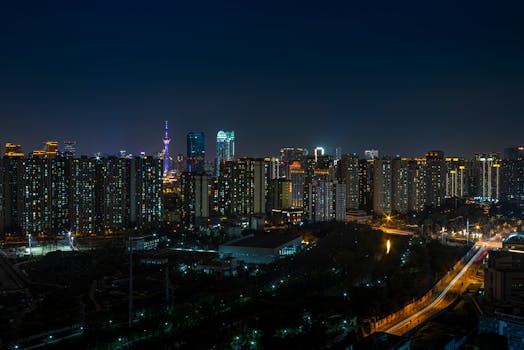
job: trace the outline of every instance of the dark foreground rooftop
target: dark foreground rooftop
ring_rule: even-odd
[[[256,234],[252,235],[233,241],[224,244],[224,246],[254,247],[263,248],[276,248],[294,240],[301,236],[296,234],[274,233],[264,233],[262,234]]]

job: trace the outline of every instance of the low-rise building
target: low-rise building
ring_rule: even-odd
[[[268,264],[283,256],[294,254],[298,250],[302,243],[302,237],[299,235],[294,235],[275,233],[259,234],[251,235],[234,240],[219,246],[219,254],[221,258],[232,258],[253,264]]]

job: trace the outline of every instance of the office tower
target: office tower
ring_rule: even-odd
[[[64,157],[69,158],[74,158],[76,155],[76,141],[65,141],[64,144],[64,151],[63,153]]]
[[[444,153],[441,151],[429,151],[426,155],[426,197],[427,195],[426,205],[436,207],[441,205],[445,196],[445,181],[446,172],[444,158]]]
[[[408,211],[422,211],[426,204],[426,158],[416,158],[408,160]]]
[[[54,141],[48,141],[44,143],[45,145],[45,154],[46,158],[50,159],[54,159],[57,157],[58,153],[58,142]]]
[[[189,132],[187,135],[187,172],[205,173],[205,136],[203,132]]]
[[[171,139],[168,134],[168,122],[166,119],[165,124],[165,133],[163,139],[164,150],[163,159],[163,177],[167,176],[169,169],[169,145],[171,141]]]
[[[220,169],[220,163],[227,161],[233,160],[235,156],[235,135],[234,131],[223,131],[221,130],[217,132],[217,141],[216,150],[217,154],[216,159],[216,175],[218,178]]]
[[[396,213],[404,213],[408,212],[409,208],[409,166],[408,159],[404,158],[396,158],[391,161],[392,167],[392,211]]]
[[[379,151],[374,149],[370,149],[372,150],[366,150],[364,151],[364,155],[366,160],[378,159],[379,157]]]
[[[446,157],[445,160],[446,166],[445,189],[445,196],[449,198],[452,197],[461,198],[465,196],[466,178],[466,168],[464,160],[460,158],[456,157]]]
[[[184,227],[197,227],[204,223],[205,219],[209,218],[209,176],[205,174],[192,173],[188,172],[182,173],[180,178],[181,184],[181,221]]]
[[[353,154],[344,154],[339,161],[336,169],[337,177],[340,183],[344,183],[346,187],[345,193],[346,195],[346,204],[348,209],[359,209],[359,159],[357,155]]]
[[[264,214],[266,209],[266,203],[268,183],[268,164],[264,159],[250,158],[242,158],[231,161],[225,161],[220,164],[219,191],[219,210],[221,214],[226,215],[236,214],[239,215]]]
[[[388,214],[392,212],[392,161],[389,159],[375,159],[373,166],[373,211],[377,214]]]

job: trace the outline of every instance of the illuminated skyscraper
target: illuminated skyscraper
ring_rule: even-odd
[[[10,143],[6,143],[5,146],[5,156],[10,158],[17,157],[22,157],[25,155],[22,153],[22,149],[21,145]]]
[[[216,176],[219,177],[220,168],[220,164],[225,161],[233,160],[235,155],[235,135],[234,131],[224,131],[220,130],[217,134],[217,142],[216,149],[217,153],[216,164]]]
[[[365,155],[365,159],[378,159],[379,157],[379,151],[374,149],[370,149],[372,150],[365,150],[364,155]]]
[[[303,208],[304,195],[305,173],[304,168],[303,170],[299,161],[295,161],[289,165],[289,177],[291,181],[292,185],[291,203],[292,207],[297,208]]]
[[[166,119],[165,124],[165,134],[163,139],[164,149],[164,154],[163,171],[163,175],[166,176],[168,172],[169,168],[169,145],[171,140],[168,135],[168,122]]]
[[[69,158],[74,158],[76,154],[76,141],[65,141],[64,144],[64,151],[63,153],[64,157]]]
[[[464,197],[465,193],[465,183],[466,175],[465,171],[466,169],[464,160],[460,158],[456,157],[448,157],[445,159],[446,165],[446,170],[445,185],[446,197],[456,197],[460,198]]]
[[[317,162],[320,156],[324,156],[325,152],[324,148],[322,147],[316,147],[314,150],[315,163],[316,162]]]
[[[54,141],[48,141],[44,143],[46,148],[45,149],[45,154],[48,159],[55,159],[58,153],[58,142]]]
[[[475,197],[483,201],[498,201],[500,196],[500,172],[501,162],[499,154],[495,153],[480,153],[476,154],[473,163],[473,181],[475,182],[473,188],[475,189],[473,193]]]
[[[187,134],[187,172],[205,173],[205,136],[203,132],[198,132],[194,131]]]

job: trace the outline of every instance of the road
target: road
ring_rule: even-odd
[[[467,272],[474,262],[482,253],[486,248],[485,244],[480,245],[479,249],[456,275],[436,297],[431,303],[419,311],[393,325],[384,331],[397,335],[402,335],[424,322],[436,313],[442,310],[451,304],[455,298],[455,297],[451,292],[456,295],[455,293],[460,292],[466,288],[471,277]]]

